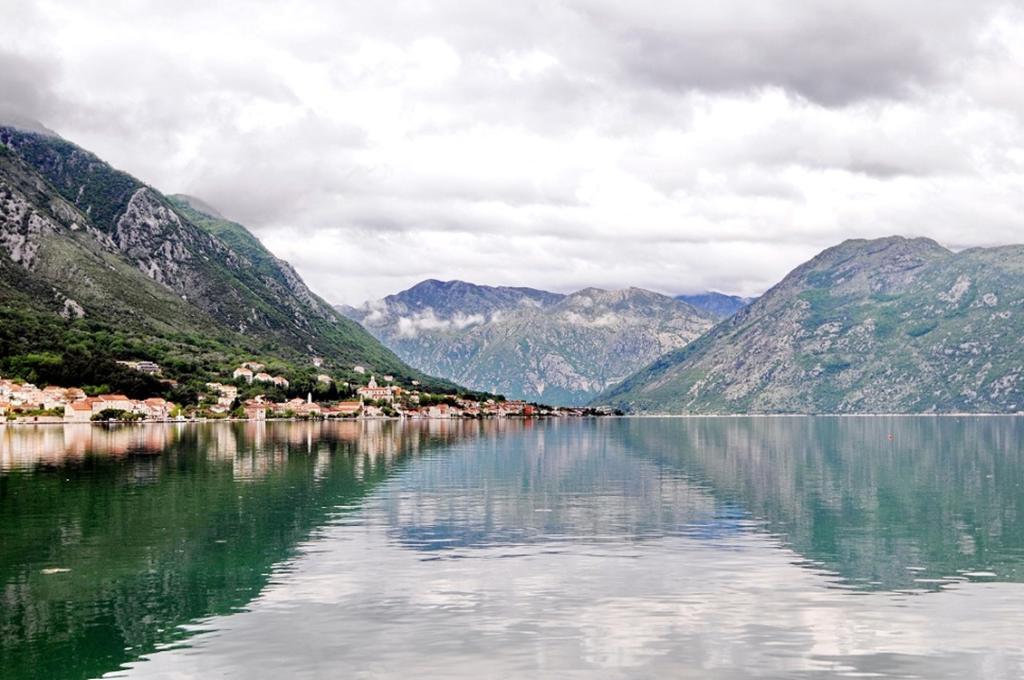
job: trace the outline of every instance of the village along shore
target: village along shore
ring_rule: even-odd
[[[413,387],[407,388],[394,384],[392,376],[384,376],[380,384],[372,374],[365,385],[344,385],[350,396],[342,399],[316,401],[311,392],[304,398],[276,401],[260,393],[242,400],[239,396],[239,386],[264,383],[287,389],[288,381],[282,376],[273,376],[263,371],[263,364],[247,362],[235,369],[230,382],[207,382],[197,404],[180,405],[156,396],[138,399],[115,393],[88,394],[84,388],[49,385],[41,388],[25,381],[0,378],[0,424],[46,424],[132,422],[178,422],[349,419],[414,419],[576,417],[611,414],[603,409],[556,407],[499,398],[476,398],[466,395],[435,394]],[[330,376],[319,375],[318,382],[330,384]],[[152,371],[149,364],[140,370]]]

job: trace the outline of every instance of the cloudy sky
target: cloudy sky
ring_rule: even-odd
[[[388,294],[429,277],[570,291],[585,286],[640,286],[673,294],[709,289],[756,295],[813,253],[845,238],[900,234],[930,236],[953,248],[1024,241],[1024,14],[1014,3],[983,0],[629,0],[485,2],[415,0],[384,3],[319,0],[274,3],[165,1],[145,2],[0,0],[0,103],[10,111],[36,119],[165,192],[195,194],[255,231],[274,252],[294,263],[313,288],[331,301],[353,303]]]

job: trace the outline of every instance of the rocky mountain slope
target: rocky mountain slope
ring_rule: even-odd
[[[726,319],[750,304],[755,298],[742,297],[713,291],[705,293],[675,296],[676,298],[712,315],[718,319]]]
[[[0,337],[0,371],[28,373],[45,369],[23,364],[44,361],[54,373],[75,349],[105,358],[151,358],[187,374],[197,369],[216,370],[242,356],[261,356],[293,367],[308,366],[311,355],[323,357],[329,368],[342,375],[356,363],[409,379],[428,379],[409,367],[366,332],[311,292],[288,264],[274,257],[243,227],[197,209],[185,199],[170,199],[54,134],[0,126],[0,309],[4,322]]]
[[[476,389],[493,391],[515,398],[564,405],[579,405],[664,353],[685,345],[711,327],[714,317],[683,302],[642,289],[608,291],[590,288],[566,296],[532,289],[479,286],[459,281],[444,282],[429,280],[395,295],[354,308],[341,308],[413,366]]]
[[[850,240],[827,250],[795,270],[762,297],[689,346],[671,353],[601,395],[596,401],[640,412],[730,413],[901,412],[1013,412],[1024,409],[1024,245],[952,252],[930,240],[893,237],[876,240]]]

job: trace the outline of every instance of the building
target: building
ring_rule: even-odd
[[[322,367],[323,363],[323,359],[320,357],[315,356],[311,358],[311,361],[314,367],[318,368]]]
[[[93,413],[92,408],[92,404],[85,400],[74,402],[65,405],[64,410],[64,418],[66,422],[90,422]]]
[[[242,405],[247,419],[252,420],[262,421],[266,420],[266,404],[261,401],[249,400]]]
[[[240,367],[245,368],[253,372],[254,374],[259,373],[264,371],[265,367],[263,364],[256,362],[251,361],[245,362]]]
[[[289,387],[289,381],[284,377],[279,375],[272,378],[272,382],[276,385],[286,389]]]
[[[394,398],[394,388],[390,387],[381,387],[376,383],[375,378],[371,375],[368,386],[360,387],[355,391],[362,401],[382,401],[392,402]]]
[[[354,416],[358,415],[362,408],[362,403],[358,401],[343,401],[330,408],[327,412],[327,415],[332,416]]]
[[[360,365],[355,365],[353,368],[353,372],[360,374],[366,374],[366,368]]]
[[[146,360],[136,361],[128,361],[122,360],[117,362],[117,363],[137,371],[151,375],[156,375],[161,373],[161,369],[159,365],[154,362]]]
[[[238,394],[238,388],[232,385],[226,385],[215,382],[210,382],[206,384],[207,389],[218,394],[217,405],[223,407],[230,408]]]
[[[242,367],[236,368],[232,375],[234,379],[243,379],[248,383],[252,383],[254,374],[252,370],[243,366]]]
[[[268,383],[274,382],[274,378],[270,374],[263,372],[259,372],[254,374],[253,380],[257,382],[261,382]]]
[[[143,373],[153,375],[161,373],[161,369],[159,365],[151,361],[140,361],[136,363],[135,369]]]
[[[326,384],[328,385],[333,382],[332,378],[328,375],[324,374],[318,374],[317,377],[317,381],[322,384]]]
[[[155,397],[146,399],[142,403],[144,413],[150,418],[156,420],[166,420],[170,418],[175,406],[172,402],[169,402],[162,398]]]
[[[92,405],[94,414],[106,410],[117,410],[131,412],[136,411],[135,402],[124,395],[118,394],[104,394],[96,397]]]
[[[451,417],[452,413],[448,405],[443,403],[431,406],[427,409],[426,416],[429,418],[435,418],[446,419]]]

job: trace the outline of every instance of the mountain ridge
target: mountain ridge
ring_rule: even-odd
[[[707,413],[848,413],[1013,412],[1024,409],[1020,341],[1024,334],[1018,307],[1024,304],[1024,246],[977,248],[955,253],[928,238],[890,237],[872,240],[852,239],[825,250],[798,267],[756,301],[686,348],[672,352],[600,395],[595,401],[638,412]]]
[[[274,256],[245,227],[196,210],[191,204],[164,195],[63,138],[0,125],[0,183],[4,205],[0,217],[0,240],[3,307],[10,318],[25,326],[33,314],[48,329],[32,335],[9,335],[4,341],[7,369],[38,375],[47,370],[13,366],[11,357],[47,351],[51,364],[67,354],[58,338],[78,337],[90,350],[111,355],[154,353],[184,374],[192,361],[217,371],[243,356],[277,357],[296,370],[308,374],[310,357],[319,355],[338,375],[348,375],[357,363],[382,372],[451,387],[407,366],[357,324],[340,314],[307,287],[291,266]],[[87,339],[98,333],[121,336],[132,346],[105,346]]]
[[[411,364],[474,388],[499,392],[511,397],[567,405],[580,405],[606,387],[663,352],[691,341],[714,323],[714,317],[683,302],[639,287],[612,291],[590,287],[567,295],[528,288],[481,286],[460,281],[426,280],[400,293],[353,308],[339,307]]]

